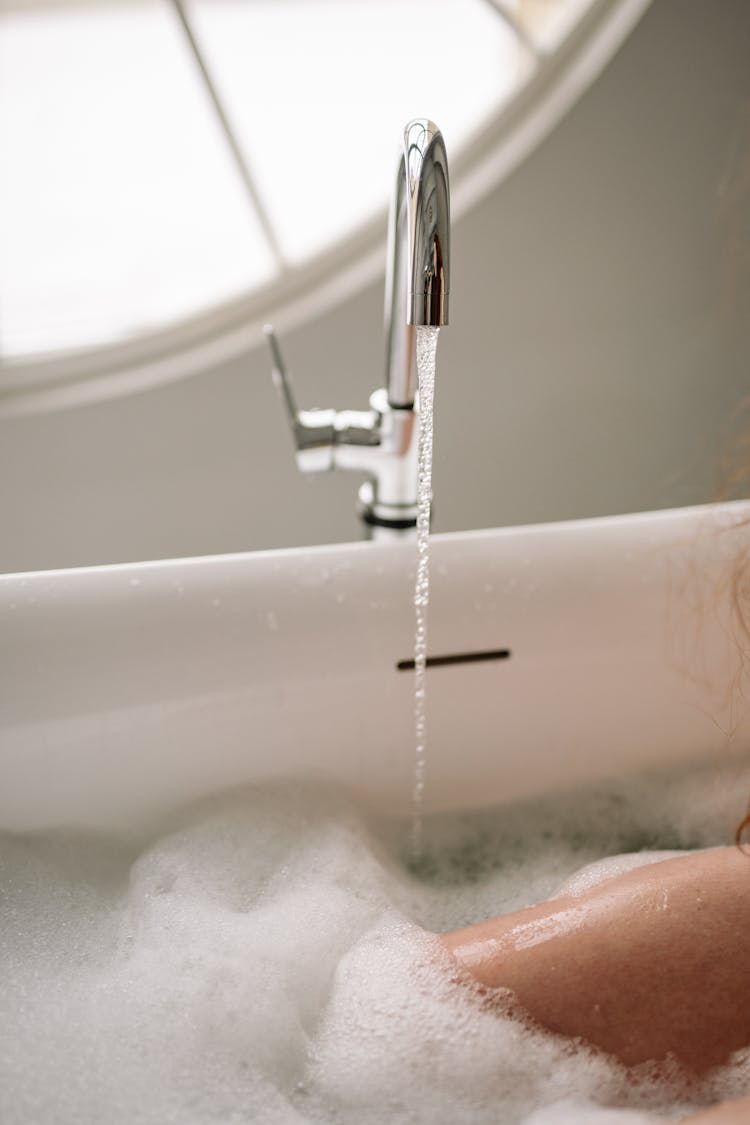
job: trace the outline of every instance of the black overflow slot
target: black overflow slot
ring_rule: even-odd
[[[437,666],[491,661],[492,660],[504,660],[510,658],[512,652],[508,649],[499,649],[474,652],[443,655],[439,656],[427,657],[426,662],[426,667],[433,667]],[[416,662],[412,659],[398,661],[396,667],[398,671],[414,671]]]

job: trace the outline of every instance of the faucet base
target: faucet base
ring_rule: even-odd
[[[405,535],[414,534],[417,520],[417,504],[387,504],[375,499],[375,489],[372,481],[366,481],[361,486],[358,493],[357,511],[361,519],[369,526],[387,528]]]

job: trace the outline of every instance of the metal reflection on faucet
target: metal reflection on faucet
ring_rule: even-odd
[[[431,121],[420,119],[411,122],[404,131],[404,143],[398,166],[390,213],[385,299],[386,355],[386,389],[391,407],[410,408],[414,402],[416,383],[414,327],[430,325],[440,327],[448,323],[450,236],[449,188],[447,157],[442,134]]]
[[[266,330],[272,350],[274,377],[283,397],[295,441],[298,466],[303,473],[343,468],[366,473],[369,478],[359,490],[360,517],[378,534],[410,534],[416,526],[417,502],[418,402],[414,328],[421,326],[439,327],[448,324],[450,243],[449,181],[447,157],[442,134],[433,122],[419,118],[406,125],[390,211],[385,295],[386,385],[371,396],[369,411],[298,410],[275,336],[269,326]]]

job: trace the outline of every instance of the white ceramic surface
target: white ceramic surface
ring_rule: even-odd
[[[325,776],[351,787],[378,809],[404,812],[410,805],[413,766],[412,675],[395,667],[412,652],[415,548],[409,544],[362,544],[6,576],[0,577],[0,828],[23,829],[64,825],[118,827],[142,824],[193,798],[231,785],[287,776]],[[738,504],[434,537],[432,544],[431,656],[509,648],[509,659],[434,667],[429,671],[427,799],[428,809],[482,805],[637,769],[717,754],[750,732],[739,688],[739,639],[730,611],[732,560],[749,535],[736,525],[747,509]]]

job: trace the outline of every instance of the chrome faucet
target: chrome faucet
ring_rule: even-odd
[[[390,529],[393,534],[410,534],[417,524],[418,395],[415,350],[415,326],[442,326],[448,324],[450,243],[449,187],[447,158],[443,138],[437,126],[427,119],[417,119],[406,125],[390,212],[385,299],[386,385],[371,395],[369,411],[298,410],[273,329],[265,327],[273,358],[273,375],[285,404],[295,442],[298,468],[307,473],[343,468],[366,473],[369,479],[359,488],[359,515],[372,529]]]

